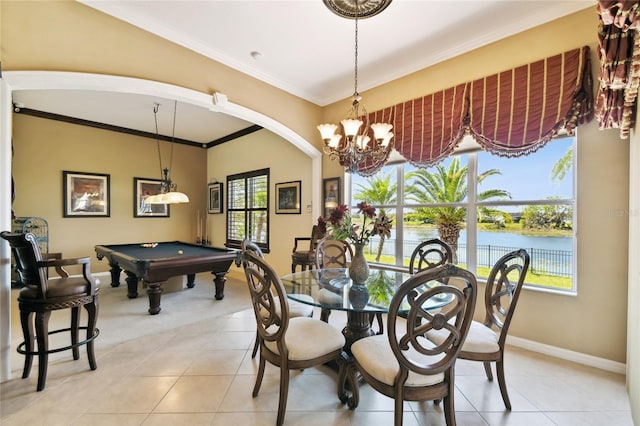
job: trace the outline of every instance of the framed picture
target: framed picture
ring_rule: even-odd
[[[134,193],[133,204],[134,217],[170,217],[170,206],[166,204],[148,204],[144,201],[150,196],[159,194],[161,191],[161,181],[158,179],[150,179],[134,177]]]
[[[106,174],[102,174],[68,171],[63,171],[63,217],[110,217],[110,175]]]
[[[276,207],[275,214],[301,214],[301,181],[293,181],[289,182],[279,183],[275,184],[276,196]]]
[[[208,183],[208,214],[214,214],[223,213],[223,182],[218,182],[214,183]]]
[[[330,178],[323,179],[323,215],[326,219],[336,207],[342,203],[340,177],[336,177]]]

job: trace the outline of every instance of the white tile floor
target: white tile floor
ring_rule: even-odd
[[[148,316],[146,294],[130,301],[126,296],[126,287],[113,288],[103,284],[101,291],[99,322],[101,334],[96,341],[97,370],[89,371],[84,347],[79,360],[74,362],[68,352],[51,356],[46,390],[36,393],[37,360],[29,379],[20,379],[23,357],[14,351],[21,338],[16,318],[17,308],[13,310],[12,379],[0,385],[0,424],[5,425],[214,425],[231,426],[275,424],[278,396],[279,377],[275,368],[268,366],[259,396],[251,398],[258,363],[250,357],[255,330],[244,281],[233,278],[228,279],[224,300],[215,302],[209,274],[199,274],[196,288],[163,294],[161,314]],[[624,376],[510,347],[506,356],[507,383],[513,407],[512,411],[505,411],[496,382],[487,382],[481,363],[461,361],[457,364],[455,404],[458,425],[590,425],[599,426],[632,425]],[[336,373],[325,367],[292,373],[285,425],[393,425],[393,401],[362,385],[360,406],[353,412],[340,403],[336,394]],[[405,404],[404,425],[445,425],[442,410],[431,402]],[[329,319],[340,328],[346,317],[335,312]],[[53,314],[52,324],[67,322]]]

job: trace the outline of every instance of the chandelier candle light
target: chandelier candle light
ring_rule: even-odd
[[[369,161],[373,165],[386,161],[390,151],[393,147],[392,139],[394,135],[391,131],[393,127],[390,123],[374,123],[370,125],[366,109],[361,103],[362,98],[358,91],[358,18],[368,18],[380,12],[390,4],[391,0],[357,0],[353,1],[335,0],[324,0],[325,5],[337,15],[347,18],[355,18],[355,45],[354,90],[351,107],[347,114],[347,118],[341,121],[343,135],[336,132],[339,126],[335,124],[322,124],[317,127],[324,142],[324,152],[333,159],[337,159],[344,168],[350,173],[360,174],[360,166]]]
[[[162,168],[162,159],[160,151],[160,145],[158,128],[157,113],[160,105],[156,103],[153,109],[154,113],[156,136],[161,175],[160,193],[155,195],[150,196],[144,201],[148,204],[169,204],[188,203],[189,199],[187,195],[177,191],[177,185],[170,180],[170,168],[172,163],[174,142],[177,105],[177,101],[174,101],[174,109],[173,126],[169,167]]]

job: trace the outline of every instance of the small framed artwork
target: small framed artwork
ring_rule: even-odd
[[[161,181],[157,179],[150,179],[134,177],[134,208],[134,217],[170,217],[170,207],[166,204],[149,204],[144,201],[150,196],[159,194],[161,191]]]
[[[67,171],[63,171],[63,217],[110,217],[110,174],[103,174]]]
[[[301,214],[301,181],[293,181],[289,182],[279,183],[275,184],[276,196],[276,207],[275,214]]]
[[[340,177],[336,177],[330,178],[323,179],[323,217],[328,218],[332,211],[336,208],[341,204],[341,194]]]
[[[214,183],[208,183],[208,214],[216,214],[223,213],[223,182],[216,182]]]

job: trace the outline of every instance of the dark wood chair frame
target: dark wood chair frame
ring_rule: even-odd
[[[296,267],[300,264],[302,272],[308,268],[313,269],[315,262],[315,255],[318,242],[324,237],[324,235],[318,226],[314,224],[310,237],[294,237],[294,246],[292,252],[292,260],[291,273],[296,273]],[[308,246],[307,251],[302,248],[302,242],[306,242]]]
[[[499,334],[498,341],[499,350],[492,353],[473,352],[461,350],[458,358],[483,362],[486,375],[489,381],[493,380],[491,365],[492,361],[496,363],[496,372],[503,401],[507,409],[511,411],[511,404],[506,385],[504,370],[504,352],[507,335],[530,263],[530,257],[526,250],[520,249],[506,254],[497,261],[490,272],[485,289],[484,297],[485,317],[483,324],[488,328],[497,329]],[[516,283],[511,281],[514,273],[518,274]],[[511,300],[508,305],[502,304],[507,300]]]
[[[414,250],[411,256],[409,266],[409,273],[412,274],[444,264],[453,262],[453,249],[446,243],[439,239],[430,239],[419,244]],[[435,261],[430,258],[435,256],[436,257]]]
[[[392,386],[378,380],[371,375],[360,365],[356,356],[347,368],[357,370],[365,381],[378,392],[395,399],[394,426],[402,426],[403,408],[403,401],[444,400],[444,413],[447,426],[456,425],[455,415],[454,396],[455,363],[471,325],[477,292],[476,277],[468,271],[451,264],[445,264],[414,275],[402,284],[392,299],[387,320],[387,333],[389,344],[399,364],[399,373]],[[404,386],[410,372],[422,375],[432,375],[444,373],[444,380],[436,384],[422,387]],[[440,345],[433,347],[424,346],[418,338],[423,336],[431,329],[446,329],[450,333],[448,338]],[[432,313],[422,308],[427,299],[438,296],[452,297],[452,301],[447,305],[448,309]],[[415,291],[417,287],[434,280],[442,281],[457,277],[465,283],[462,289],[455,286],[444,285],[436,286],[422,293]],[[441,357],[436,363],[426,365],[406,356],[405,352],[411,347],[422,354]],[[348,403],[349,408],[355,409],[359,401],[358,386],[351,385],[352,397],[346,398],[346,390],[341,396],[341,401]],[[398,322],[400,309],[405,299],[409,302],[410,310],[404,315],[407,319],[403,328]],[[355,372],[348,372],[346,377],[355,377]],[[404,328],[404,333],[397,334]]]
[[[86,345],[90,369],[94,371],[97,367],[94,351],[94,341],[100,332],[96,327],[98,311],[98,286],[90,271],[90,257],[62,259],[60,253],[42,254],[39,249],[36,238],[32,233],[20,234],[3,231],[0,236],[9,242],[21,282],[25,285],[19,292],[18,303],[24,340],[17,348],[18,352],[25,355],[25,361],[22,378],[29,378],[34,355],[38,355],[38,376],[37,391],[43,391],[46,383],[49,354],[72,349],[73,360],[79,360],[79,346]],[[71,308],[71,323],[69,328],[49,331],[48,324],[52,311]],[[64,347],[49,349],[48,335],[69,332],[72,344]],[[82,277],[71,277],[63,266],[82,265]],[[80,307],[84,307],[88,314],[87,326],[80,326]],[[54,267],[60,279],[48,279],[47,272],[49,267]],[[86,330],[86,339],[79,341],[79,330]],[[34,342],[38,344],[34,351]]]
[[[254,397],[258,396],[265,370],[266,362],[278,367],[280,371],[280,386],[278,410],[276,425],[282,425],[286,411],[290,370],[301,370],[331,362],[337,363],[343,352],[342,348],[335,350],[312,359],[292,360],[288,358],[288,351],[285,341],[285,337],[289,324],[289,308],[285,289],[279,277],[272,268],[261,258],[251,251],[243,251],[243,264],[260,338],[260,358],[258,371],[252,395]],[[277,342],[278,353],[273,352],[266,346],[264,342]]]

